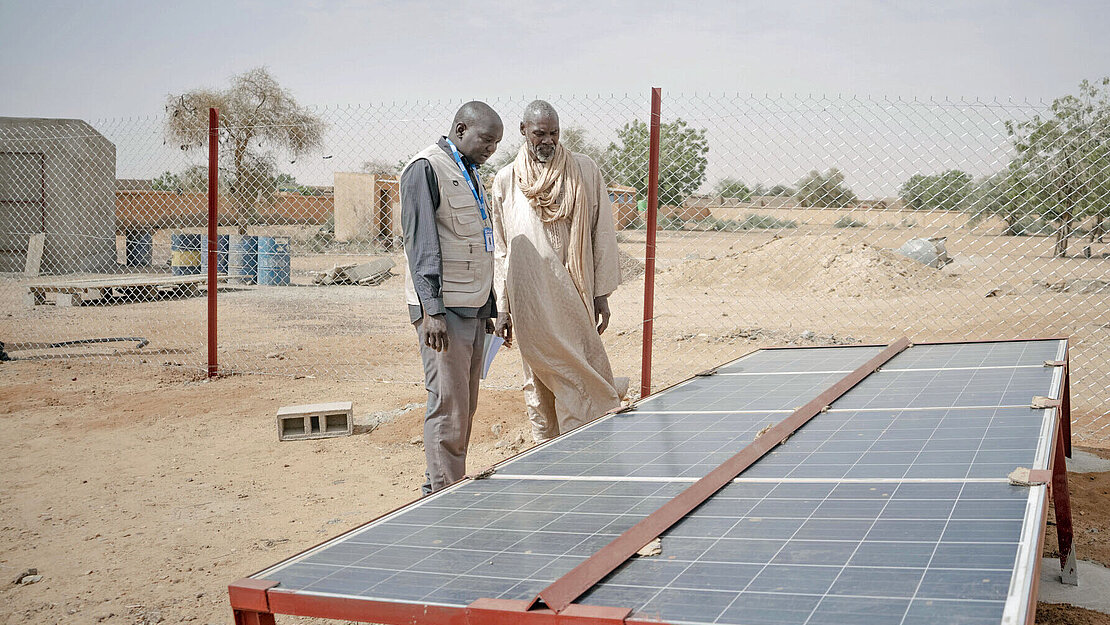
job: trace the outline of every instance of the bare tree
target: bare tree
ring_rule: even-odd
[[[167,96],[167,136],[184,150],[206,147],[208,143],[208,108],[218,108],[220,117],[220,144],[231,151],[230,189],[234,205],[235,223],[243,234],[258,204],[272,198],[275,186],[272,149],[283,149],[296,156],[321,146],[325,125],[320,119],[298,103],[289,91],[281,87],[265,67],[258,67],[232,77],[228,88],[220,90],[200,89]]]

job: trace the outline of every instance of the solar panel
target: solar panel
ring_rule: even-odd
[[[1063,397],[1063,368],[1044,364],[1066,358],[1066,340],[912,346],[890,360],[662,534],[659,555],[630,558],[576,599],[579,605],[627,608],[633,620],[696,624],[937,623],[1024,623],[1036,574],[1046,501],[1045,486],[1011,486],[1006,475],[1017,466],[1048,470],[1057,434],[1058,407],[1031,408],[1032,396]],[[466,480],[252,576],[278,586],[269,592],[270,602],[315,601],[296,613],[397,622],[436,607],[456,616],[480,599],[528,601],[754,441],[758,435],[883,350],[880,346],[761,350],[639,402],[633,410],[605,417],[501,464],[489,479]]]

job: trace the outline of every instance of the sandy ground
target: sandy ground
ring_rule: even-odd
[[[0,582],[0,621],[7,623],[179,623],[230,623],[225,585],[414,499],[422,479],[423,455],[420,443],[423,391],[416,385],[372,383],[361,384],[267,376],[232,376],[208,381],[174,367],[120,365],[108,368],[98,361],[48,360],[5,363],[0,369],[0,453],[6,468],[0,475]],[[489,465],[527,446],[518,392],[486,389],[481,396],[470,456],[472,468]],[[347,438],[278,443],[273,416],[279,406],[337,398],[352,399],[356,408],[356,435]],[[1071,475],[1077,546],[1082,557],[1110,564],[1109,473]],[[1076,609],[1046,608],[1044,623],[1107,623]],[[25,586],[7,583],[29,568],[37,568],[43,581]],[[1050,525],[1046,555],[1055,544]],[[386,422],[371,431],[367,423]],[[283,616],[280,622],[303,622]]]
[[[204,297],[116,302],[75,308],[21,306],[27,278],[0,277],[0,339],[7,343],[110,336],[143,336],[150,345],[107,344],[63,350],[12,352],[23,360],[0,364],[0,585],[0,623],[229,623],[225,585],[413,499],[422,480],[423,454],[419,441],[424,395],[412,329],[401,306],[401,278],[393,278],[378,287],[311,286],[311,272],[364,258],[339,249],[314,255],[295,245],[293,287],[225,288],[220,291],[220,362],[229,376],[207,381],[201,374],[205,360]],[[1009,338],[1066,334],[1073,337],[1073,391],[1076,440],[1092,447],[1110,447],[1110,292],[1085,287],[1110,273],[1106,244],[1088,258],[1050,259],[1051,241],[1043,237],[1002,237],[956,224],[875,220],[868,227],[829,231],[827,224],[804,222],[791,232],[660,232],[654,332],[654,390],[764,345],[887,342],[906,334],[915,340]],[[471,451],[472,468],[489,465],[525,447],[519,358],[513,351],[500,355],[481,398]],[[279,406],[351,399],[356,409],[356,436],[339,439],[278,444],[274,415]],[[639,387],[643,279],[632,276],[611,300],[614,316],[605,340],[617,375],[629,375]],[[1079,552],[1107,564],[1110,473],[1071,476]],[[954,262],[937,271],[887,252],[911,236],[946,236]],[[1041,623],[1107,623],[1076,610],[1044,607]],[[621,233],[622,250],[643,259],[643,231]],[[6,584],[28,568],[38,568],[42,581],[22,587]]]

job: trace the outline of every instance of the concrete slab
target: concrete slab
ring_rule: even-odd
[[[1057,558],[1042,558],[1038,596],[1039,601],[1051,603],[1064,603],[1104,613],[1110,615],[1110,569],[1093,562],[1082,560],[1077,561],[1079,586],[1063,585],[1060,580],[1060,564]]]
[[[38,276],[40,272],[42,262],[45,243],[45,233],[37,233],[30,236],[28,244],[28,248],[24,271],[24,276]]]
[[[1073,449],[1073,456],[1065,461],[1069,472],[1079,473],[1106,472],[1110,471],[1110,459],[1104,459],[1095,454],[1077,449]]]

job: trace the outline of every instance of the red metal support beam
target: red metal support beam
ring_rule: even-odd
[[[641,397],[645,397],[651,394],[652,338],[654,310],[654,286],[659,183],[661,127],[661,88],[654,87],[651,93],[651,104],[647,199],[644,300],[642,336]]]
[[[229,601],[233,611],[235,625],[275,625],[274,617],[269,604],[268,591],[278,585],[277,582],[247,578],[242,578],[228,585]]]
[[[1061,396],[1062,400],[1059,410],[1060,422],[1061,429],[1064,445],[1064,453],[1067,458],[1072,458],[1071,416],[1070,385],[1070,368],[1069,347],[1065,354],[1065,362],[1063,376],[1063,387]]]
[[[210,107],[209,115],[208,201],[207,264],[207,350],[208,354],[207,371],[208,377],[216,377],[218,370],[217,327],[217,302],[218,282],[217,278],[218,172],[218,132],[219,128],[218,109]]]
[[[907,338],[902,338],[840,380],[749,444],[739,452],[601,549],[543,590],[530,602],[529,607],[535,609],[545,606],[559,613],[643,547],[683,518],[816,415],[823,411],[837,399],[896,355],[911,345]]]
[[[1057,432],[1052,464],[1051,492],[1053,498],[1061,573],[1061,581],[1065,584],[1075,585],[1078,583],[1073,541],[1074,533],[1066,464],[1066,447],[1065,416],[1062,409],[1057,412],[1060,420]]]

